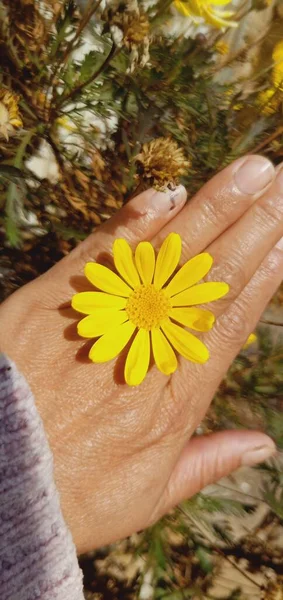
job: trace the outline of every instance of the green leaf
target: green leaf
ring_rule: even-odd
[[[22,207],[22,195],[19,186],[12,182],[8,188],[5,211],[6,209],[5,226],[6,234],[9,241],[12,246],[15,247],[19,246],[20,242],[20,234],[18,226],[18,211],[19,207]]]
[[[199,561],[200,565],[202,569],[205,573],[210,573],[212,572],[214,567],[213,560],[213,555],[211,551],[202,546],[198,546],[197,550],[196,551],[196,555]]]
[[[266,409],[267,423],[267,433],[273,437],[278,447],[283,448],[283,412],[275,411],[271,409]]]
[[[92,50],[86,55],[85,56],[83,61],[80,67],[80,73],[79,82],[82,82],[88,79],[96,69],[97,65],[101,62],[102,55],[100,52]],[[98,58],[99,60],[96,59]]]
[[[7,215],[4,220],[4,223],[6,235],[8,240],[12,247],[19,247],[21,242],[21,238],[19,229],[16,223],[11,217],[11,216]]]
[[[64,10],[56,22],[56,29],[57,33],[51,47],[51,57],[55,56],[62,42],[66,40],[67,36],[70,32],[69,30],[72,24],[74,23],[76,6],[74,0],[70,0],[64,5]]]

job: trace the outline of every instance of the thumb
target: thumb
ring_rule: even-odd
[[[251,466],[261,462],[276,454],[276,447],[273,441],[266,435],[260,432],[239,430],[231,430],[194,438],[184,448],[172,473],[164,494],[164,513],[180,502],[192,496],[208,485],[228,475],[241,466]]]

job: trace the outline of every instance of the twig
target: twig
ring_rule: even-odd
[[[273,134],[272,134],[252,150],[251,152],[256,153],[260,151],[264,148],[275,139],[281,135],[282,133],[283,135],[283,125],[280,125]]]
[[[225,62],[213,69],[212,68],[209,74],[208,75],[208,79],[213,73],[213,75],[228,66],[235,61],[241,58],[241,56],[244,56],[246,52],[250,51],[251,49],[261,42],[266,38],[268,32],[266,32],[260,37],[253,42],[253,43],[248,46],[243,48],[239,51],[233,55]]]
[[[271,320],[262,319],[261,318],[259,322],[262,324],[274,326],[279,327],[283,327],[283,323],[281,322],[275,322]]]
[[[26,149],[31,140],[33,136],[36,132],[36,128],[33,128],[28,131],[22,140],[18,148],[15,156],[14,165],[15,167],[20,169],[22,166],[22,164]]]
[[[69,42],[66,49],[60,62],[57,63],[54,73],[52,75],[51,81],[49,86],[52,90],[52,97],[51,106],[54,99],[55,92],[56,80],[59,70],[59,77],[62,70],[62,66],[64,66],[70,54],[73,50],[75,44],[79,38],[82,32],[89,22],[91,18],[95,13],[102,1],[103,0],[99,0],[92,9],[91,6],[91,0],[89,0],[87,9],[82,17],[80,24],[74,37]],[[46,94],[47,99],[48,94]]]
[[[262,502],[268,504],[266,501],[259,497],[254,496],[248,493],[243,492],[239,490],[231,488],[228,486],[224,485],[220,483],[217,483],[217,486],[227,490],[233,493],[241,494],[242,495],[250,498],[259,502]]]
[[[212,543],[211,548],[214,551],[219,554],[237,570],[237,571],[254,585],[261,589],[261,586],[255,581],[244,571],[237,565],[219,548]],[[205,535],[203,531],[201,529],[196,521],[185,511],[180,507],[179,508],[180,510],[191,522],[201,533]],[[229,549],[229,554],[230,552],[230,547]],[[233,552],[230,553],[233,554]]]
[[[60,108],[62,104],[69,101],[74,99],[81,91],[83,89],[89,85],[98,78],[111,61],[115,54],[117,50],[116,44],[113,42],[111,49],[108,55],[102,64],[95,73],[91,76],[84,82],[81,83],[68,94],[66,96],[62,95],[59,99],[59,101],[56,106],[56,109]]]
[[[62,58],[61,64],[65,64],[66,61],[74,46],[74,45],[79,38],[82,32],[86,26],[89,22],[91,18],[99,7],[102,1],[103,0],[98,0],[93,8],[91,8],[92,1],[90,0],[86,9],[85,13],[82,18],[81,22],[73,39],[69,42],[65,51]]]

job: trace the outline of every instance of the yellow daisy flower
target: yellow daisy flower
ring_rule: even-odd
[[[239,23],[229,20],[236,14],[232,11],[226,10],[220,10],[214,7],[223,6],[229,4],[231,0],[174,0],[174,5],[181,14],[187,17],[201,17],[208,23],[218,28],[227,27],[237,27]]]
[[[89,353],[90,360],[96,363],[103,363],[115,359],[131,339],[131,344],[126,360],[124,374],[127,385],[138,386],[144,379],[149,368],[151,347],[154,360],[159,370],[166,375],[171,375],[178,367],[175,351],[187,359],[195,363],[205,363],[209,357],[209,352],[204,343],[188,331],[184,327],[200,332],[205,332],[211,329],[215,320],[212,312],[195,306],[219,299],[228,293],[229,287],[226,283],[216,282],[197,283],[207,275],[213,263],[212,257],[207,253],[199,254],[190,260],[172,277],[180,261],[182,245],[181,236],[172,232],[164,241],[156,258],[153,246],[148,242],[139,243],[134,254],[125,239],[116,239],[113,246],[114,263],[119,275],[102,265],[94,262],[86,263],[84,271],[87,278],[99,291],[77,293],[72,300],[72,308],[86,315],[78,324],[78,334],[85,338],[99,338],[92,347]]]

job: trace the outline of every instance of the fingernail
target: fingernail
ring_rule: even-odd
[[[186,200],[187,194],[185,189],[183,185],[179,185],[173,190],[169,190],[169,189],[164,192],[157,192],[152,196],[151,201],[152,206],[157,208],[162,211],[167,212],[175,208],[184,204]]]
[[[249,451],[244,454],[241,461],[243,466],[252,466],[262,462],[275,455],[276,453],[276,446],[267,445],[265,446],[259,446]]]
[[[263,190],[273,179],[275,171],[271,162],[267,159],[260,156],[250,157],[243,163],[235,174],[235,182],[240,192],[251,195],[255,194]]]
[[[283,251],[283,237],[277,242],[276,247],[277,249],[278,247],[278,249]]]

